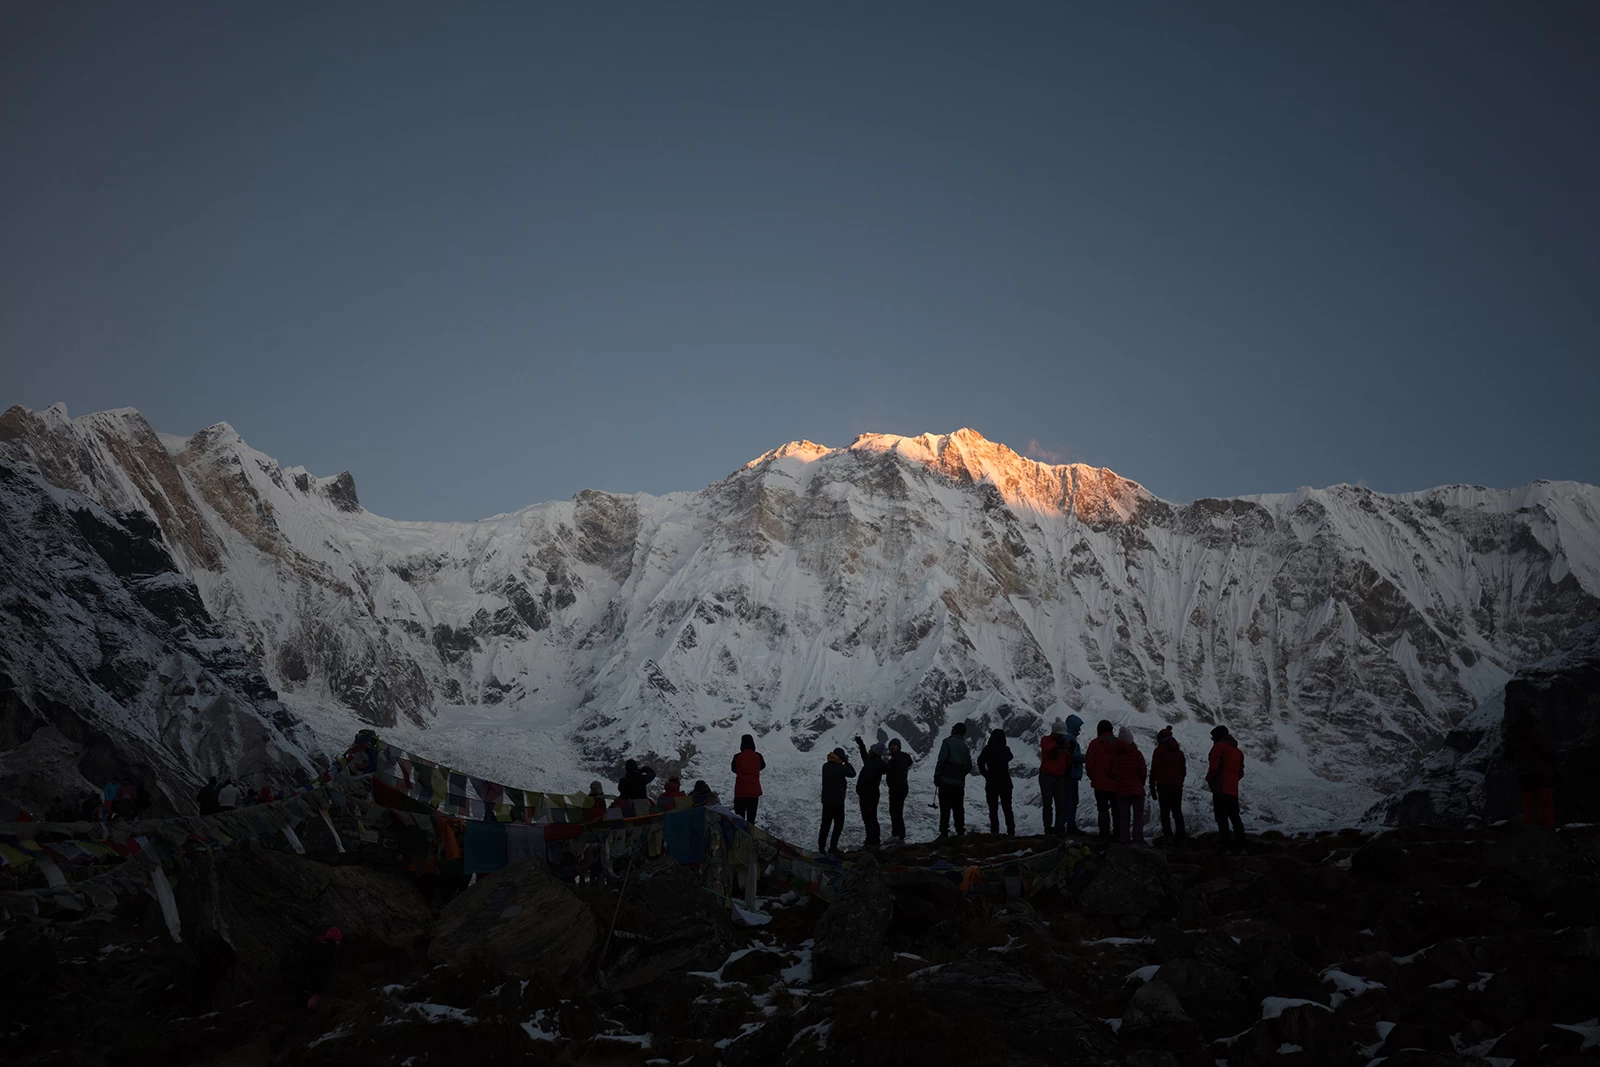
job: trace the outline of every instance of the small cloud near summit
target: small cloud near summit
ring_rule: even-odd
[[[1065,454],[1045,447],[1036,439],[1031,439],[1023,452],[1029,458],[1055,465],[1065,464],[1068,460]]]

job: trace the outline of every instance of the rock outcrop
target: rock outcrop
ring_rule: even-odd
[[[461,970],[477,968],[519,979],[538,978],[543,982],[558,983],[582,977],[599,947],[601,932],[594,911],[538,860],[526,860],[482,878],[444,908],[428,946],[428,957],[434,964],[446,964]]]

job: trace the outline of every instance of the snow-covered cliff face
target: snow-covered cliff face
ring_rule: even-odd
[[[1246,805],[1258,823],[1319,824],[1353,818],[1411,780],[1452,729],[1498,693],[1512,672],[1562,646],[1564,635],[1600,611],[1600,489],[1545,481],[1509,491],[1459,486],[1391,497],[1352,487],[1173,505],[1105,469],[1037,464],[969,430],[911,438],[868,434],[841,450],[797,441],[758,458],[703,491],[658,497],[590,493],[473,523],[396,523],[361,509],[349,474],[326,480],[277,465],[221,423],[186,439],[158,435],[132,410],[69,419],[60,407],[0,416],[0,454],[36,464],[48,479],[111,508],[150,514],[210,611],[242,642],[286,704],[333,745],[367,722],[431,755],[513,783],[570,788],[615,770],[623,755],[648,755],[723,789],[740,733],[754,733],[771,766],[767,790],[778,827],[798,834],[813,817],[821,753],[854,737],[898,737],[923,756],[956,719],[1009,734],[1023,776],[1042,725],[1065,710],[1131,724],[1146,738],[1170,722],[1194,761],[1203,760],[1211,723],[1227,723],[1249,756]]]
[[[176,568],[157,527],[142,511],[114,515],[78,494],[53,488],[28,466],[0,458],[0,784],[0,795],[54,816],[78,818],[82,798],[109,780],[134,781],[151,791],[161,811],[185,810],[200,779],[212,773],[288,775],[306,766],[305,745],[312,740],[275,696],[249,655],[207,612],[193,583]]]

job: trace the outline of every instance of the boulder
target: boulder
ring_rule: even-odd
[[[698,874],[663,855],[635,872],[627,884],[616,928],[635,937],[625,947],[612,942],[610,955],[622,954],[631,967],[650,966],[668,970],[713,971],[721,967],[732,952],[748,944],[748,939],[734,926],[725,907],[703,889]]]
[[[1173,990],[1187,1013],[1200,1027],[1205,1036],[1213,1039],[1240,1033],[1257,1017],[1257,1004],[1248,996],[1243,978],[1232,970],[1212,962],[1183,956],[1163,964],[1152,980],[1160,980]]]
[[[417,952],[434,920],[427,902],[408,877],[358,866],[330,866],[292,853],[252,849],[191,854],[182,860],[176,888],[184,944],[208,965],[219,997],[235,992],[237,986],[285,977],[296,956],[306,953],[327,927],[338,926],[343,934],[341,957]]]
[[[538,860],[526,860],[485,877],[447,904],[427,950],[430,962],[465,970],[480,966],[516,978],[539,977],[558,981],[582,975],[598,947],[601,933],[594,911]]]
[[[1379,841],[1375,841],[1356,851],[1352,856],[1351,873],[1357,878],[1365,881],[1392,884],[1404,883],[1410,876],[1412,866],[1410,856],[1404,848]]]
[[[749,952],[724,966],[721,971],[722,981],[747,983],[755,979],[780,972],[786,967],[786,958],[781,954],[767,949],[758,949]]]
[[[950,964],[927,969],[913,976],[910,985],[930,1003],[938,1005],[940,1013],[954,1019],[983,1019],[995,1033],[1004,1035],[1007,1050],[1045,1062],[1087,1065],[1122,1063],[1122,1058],[1102,1022],[1069,1006],[1061,997],[1006,963],[997,953],[977,952]]]
[[[1542,1022],[1527,1022],[1518,1025],[1497,1040],[1490,1052],[1493,1058],[1521,1060],[1538,1056],[1548,1057],[1555,1053],[1578,1051],[1584,1043],[1583,1034]]]
[[[820,980],[829,981],[877,961],[885,954],[893,903],[893,896],[875,859],[869,854],[863,854],[843,876],[837,898],[828,908],[816,925],[813,958],[814,975]]]
[[[1448,1033],[1439,1028],[1418,1023],[1402,1021],[1394,1025],[1388,1033],[1379,1049],[1379,1055],[1389,1056],[1405,1050],[1448,1053],[1456,1051]]]
[[[1182,1049],[1198,1046],[1200,1029],[1184,1010],[1178,996],[1168,983],[1156,979],[1145,983],[1135,992],[1123,1011],[1120,1034],[1125,1042],[1149,1048]]]
[[[1267,1012],[1271,1017],[1263,1017],[1236,1043],[1230,1064],[1263,1065],[1271,1063],[1292,1063],[1307,1067],[1352,1067],[1364,1061],[1357,1055],[1355,1043],[1348,1028],[1332,1011],[1311,1004],[1298,1004]]]
[[[1078,896],[1078,909],[1090,914],[1121,916],[1142,916],[1174,908],[1177,900],[1176,887],[1165,855],[1153,849],[1124,847],[1112,849],[1101,857],[1094,878]]]

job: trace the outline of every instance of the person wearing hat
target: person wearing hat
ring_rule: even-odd
[[[881,829],[878,817],[878,808],[880,796],[880,784],[888,769],[885,743],[877,742],[869,750],[860,736],[854,738],[863,763],[857,782],[856,790],[865,831],[865,848],[877,848],[881,842]]]
[[[675,807],[677,798],[685,796],[679,776],[672,776],[667,779],[663,789],[657,800],[658,804],[665,809],[671,809]]]
[[[1210,732],[1214,742],[1209,754],[1206,781],[1212,792],[1214,813],[1223,849],[1230,848],[1230,825],[1232,829],[1232,846],[1242,852],[1248,848],[1240,814],[1239,784],[1244,772],[1242,752],[1226,727],[1219,725]]]
[[[1169,724],[1158,733],[1157,742],[1150,761],[1150,796],[1158,801],[1163,838],[1171,842],[1183,843],[1187,838],[1182,810],[1183,785],[1186,775],[1186,758],[1178,744]]]
[[[1048,733],[1041,739],[1039,776],[1041,790],[1043,833],[1063,838],[1067,832],[1078,833],[1075,816],[1077,804],[1075,772],[1079,773],[1083,757],[1078,748],[1077,736],[1082,724],[1082,719],[1073,714],[1069,719],[1055,718]]]
[[[1116,786],[1111,774],[1110,761],[1115,739],[1112,723],[1108,720],[1100,720],[1097,725],[1097,737],[1089,743],[1085,756],[1085,767],[1096,801],[1098,820],[1099,840],[1109,842],[1122,836],[1121,825],[1114,825],[1119,810],[1116,804]]]
[[[1008,836],[1015,836],[1016,828],[1012,802],[1013,794],[1013,784],[1009,768],[1013,755],[1008,745],[1004,730],[997,728],[991,731],[990,739],[977,758],[978,770],[985,780],[985,793],[989,814],[991,834],[999,834],[999,811],[1003,807]]]
[[[828,755],[822,771],[822,821],[818,839],[818,852],[838,853],[838,841],[843,828],[846,786],[846,779],[856,777],[856,772],[843,748],[835,748]],[[831,843],[828,837],[831,829]]]
[[[584,814],[584,822],[592,822],[601,820],[605,816],[606,806],[603,787],[600,781],[596,780],[591,782],[588,793],[594,801]]]

